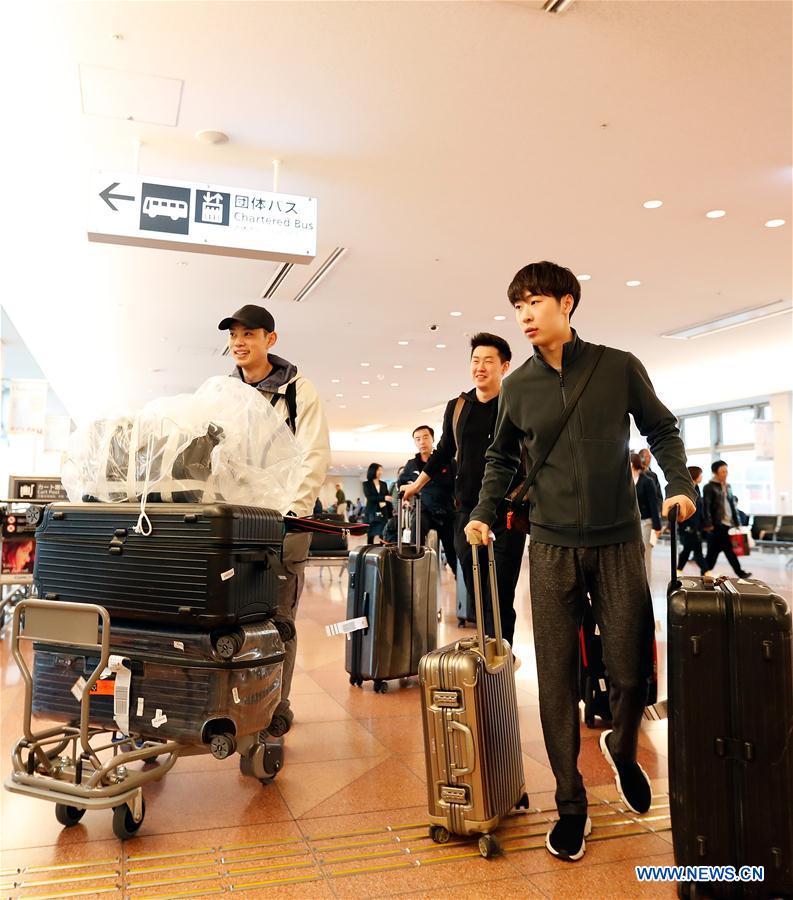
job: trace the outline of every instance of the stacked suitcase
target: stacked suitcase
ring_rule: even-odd
[[[38,550],[33,578],[43,599],[100,604],[111,615],[111,660],[116,657],[116,666],[99,681],[91,701],[91,719],[96,725],[151,738],[207,747],[220,759],[234,752],[240,739],[268,731],[276,735],[279,723],[272,718],[280,699],[283,641],[294,635],[291,623],[274,621],[284,524],[276,511],[226,504],[157,503],[146,506],[147,523],[139,527],[140,505],[135,503],[55,504],[49,506],[36,535]],[[97,665],[83,653],[39,644],[35,646],[33,711],[46,718],[63,721],[79,718],[79,681]],[[255,755],[258,763],[242,760],[242,769],[266,782],[279,770],[281,761],[271,748]],[[259,765],[266,754],[270,771]],[[120,708],[125,712],[123,729],[119,723]]]
[[[793,635],[790,609],[783,599],[760,580],[676,576],[676,510],[669,516],[672,536],[672,574],[668,602],[669,652],[669,762],[670,802],[675,861],[680,866],[702,866],[763,867],[763,881],[708,884],[703,891],[708,895],[768,898],[793,897]],[[702,883],[685,880],[678,885],[679,897],[703,896]]]

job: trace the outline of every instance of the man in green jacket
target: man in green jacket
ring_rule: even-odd
[[[534,354],[503,383],[494,439],[486,454],[487,464],[478,503],[465,530],[470,539],[488,542],[497,506],[507,492],[520,463],[524,442],[531,463],[545,448],[576,386],[592,371],[591,378],[528,493],[531,504],[530,583],[541,719],[547,753],[557,782],[556,799],[560,819],[548,833],[545,846],[555,857],[572,862],[585,855],[585,838],[591,829],[583,780],[576,764],[580,747],[577,681],[578,630],[587,593],[591,598],[609,675],[613,729],[601,734],[600,747],[615,774],[618,791],[626,805],[639,815],[648,811],[653,797],[648,777],[636,760],[639,727],[647,697],[654,619],[643,559],[644,547],[629,457],[629,417],[633,417],[669,482],[662,513],[679,504],[681,521],[694,514],[696,497],[675,417],[660,401],[641,362],[628,352],[606,347],[593,369],[600,348],[581,339],[569,325],[582,290],[573,272],[547,261],[524,266],[516,275],[507,291],[519,327],[533,346]]]

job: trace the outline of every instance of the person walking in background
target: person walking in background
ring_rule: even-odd
[[[382,536],[387,520],[391,517],[392,511],[391,501],[393,497],[389,494],[387,484],[381,480],[383,469],[379,463],[371,463],[368,468],[366,481],[362,483],[366,502],[365,517],[368,524],[367,543],[375,543],[375,539]]]
[[[703,494],[703,529],[706,535],[708,549],[705,565],[706,574],[711,572],[720,553],[723,552],[737,576],[741,578],[751,577],[751,572],[744,571],[732,547],[729,532],[730,528],[739,526],[736,503],[730,487],[727,482],[728,472],[727,463],[722,460],[716,460],[711,467],[713,476],[710,482],[705,486]]]
[[[341,483],[335,483],[336,491],[336,514],[341,515],[346,522],[348,518],[347,511],[347,504],[346,497]]]
[[[652,553],[661,530],[660,508],[655,489],[657,484],[646,474],[639,454],[633,453],[630,458],[632,473],[640,514],[642,537],[644,544],[644,564],[647,577],[648,586],[652,587]]]
[[[680,532],[682,545],[677,562],[677,571],[680,575],[692,555],[693,559],[698,566],[702,575],[707,571],[706,562],[702,552],[703,502],[701,491],[699,485],[702,480],[702,469],[697,466],[689,466],[688,469],[697,492],[696,511],[694,515],[680,526]]]
[[[652,459],[652,455],[649,449],[643,448],[638,453],[641,464],[643,474],[650,479],[654,486],[659,511],[663,506],[663,493],[660,486],[660,482],[656,473],[650,466]]]

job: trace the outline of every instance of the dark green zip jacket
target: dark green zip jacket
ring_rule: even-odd
[[[639,514],[629,458],[629,416],[631,414],[667,478],[666,497],[682,494],[696,501],[696,491],[686,467],[686,455],[674,415],[658,399],[642,362],[628,352],[606,347],[598,367],[529,492],[532,540],[559,546],[578,547],[600,546],[641,539]],[[566,401],[591,363],[597,346],[582,341],[573,330],[573,339],[564,345],[561,374],[546,363],[539,350],[502,383],[494,441],[486,453],[487,464],[477,506],[470,518],[492,524],[497,504],[505,497],[520,462],[521,442],[525,441],[530,464],[562,414]]]

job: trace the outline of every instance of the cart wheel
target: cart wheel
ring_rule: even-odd
[[[85,812],[85,809],[58,803],[55,806],[55,815],[58,822],[65,827],[71,827],[77,824],[82,818]]]
[[[282,641],[285,643],[296,637],[296,629],[293,622],[286,620],[274,620],[273,623],[278,631]]]
[[[224,635],[218,638],[215,644],[215,650],[220,658],[227,661],[232,659],[240,650],[242,643],[238,635],[232,633]]]
[[[464,619],[458,618],[457,625],[458,623],[458,628],[464,628],[466,625],[466,620]]]
[[[485,858],[490,858],[500,853],[501,848],[496,838],[491,834],[481,835],[478,841],[479,853]]]
[[[236,751],[236,741],[233,735],[223,733],[212,735],[210,742],[210,753],[217,759],[225,759]]]
[[[133,817],[132,812],[126,803],[114,808],[113,811],[113,830],[116,836],[122,841],[134,836],[137,832],[142,824],[145,817],[145,801],[142,801],[142,814],[140,820],[136,823]]]
[[[374,683],[374,691],[378,693],[386,693],[388,690],[388,685],[386,681],[382,680],[376,680]]]
[[[267,730],[273,736],[280,737],[287,733],[291,727],[291,719],[287,716],[283,714],[277,713],[272,718]]]
[[[517,803],[515,807],[517,809],[523,809],[528,810],[530,807],[529,796],[525,792]]]
[[[268,784],[273,781],[283,765],[283,741],[270,739],[263,743],[257,744],[250,754],[240,759],[240,770],[243,775],[256,778],[263,784]]]
[[[429,836],[435,843],[442,844],[447,843],[450,839],[450,832],[444,826],[436,825],[431,825],[429,831]]]

